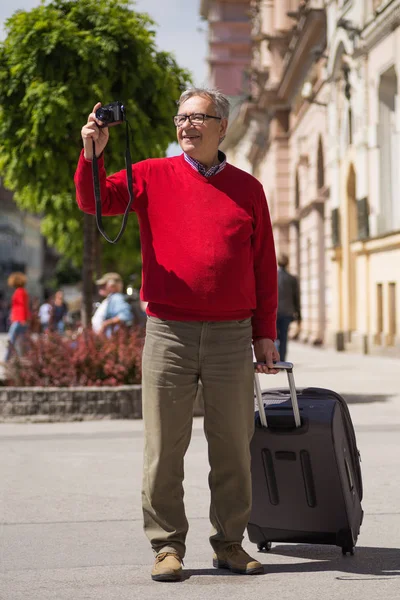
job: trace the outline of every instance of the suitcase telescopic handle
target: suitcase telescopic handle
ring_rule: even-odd
[[[274,368],[282,370],[286,370],[288,379],[289,388],[295,423],[296,427],[301,427],[301,420],[296,390],[293,373],[293,363],[287,362],[274,362]],[[261,423],[263,427],[268,427],[268,425],[263,403],[260,382],[257,372],[255,373],[254,380],[254,386],[259,412]],[[254,367],[261,365],[265,365],[265,363],[254,362]]]

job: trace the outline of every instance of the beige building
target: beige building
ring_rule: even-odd
[[[330,89],[329,114],[329,155],[327,166],[332,179],[330,201],[334,226],[333,233],[334,243],[328,254],[333,265],[332,280],[333,297],[331,326],[329,330],[330,341],[334,341],[339,349],[350,349],[362,352],[400,354],[400,201],[399,159],[400,105],[399,99],[400,47],[400,1],[349,0],[342,2],[326,1],[329,31],[327,77]]]
[[[261,0],[253,3],[254,16],[252,36],[253,43],[252,88],[251,100],[243,104],[240,114],[231,127],[223,146],[231,162],[251,172],[261,180],[268,197],[277,249],[290,255],[290,270],[300,277],[303,322],[300,337],[309,343],[320,344],[324,342],[330,297],[327,249],[329,245],[329,212],[326,206],[329,198],[325,161],[328,126],[326,105],[328,89],[324,81],[326,34],[326,14],[322,2],[301,3],[289,0]]]
[[[232,163],[252,173],[261,180],[267,193],[278,251],[286,251],[290,257],[290,270],[300,276],[303,319],[301,339],[309,343],[331,345],[340,350],[400,354],[400,242],[399,159],[400,103],[399,99],[400,41],[400,0],[254,0],[250,3],[252,11],[252,31],[251,96],[243,102],[229,129],[223,147]]]

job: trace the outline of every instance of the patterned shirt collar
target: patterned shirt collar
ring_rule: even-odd
[[[207,170],[205,166],[198,161],[190,157],[188,154],[184,153],[185,160],[189,163],[192,168],[196,170],[202,175],[207,178],[215,175],[223,170],[227,164],[226,155],[222,151],[218,151],[218,158],[220,161],[220,163],[211,167]]]

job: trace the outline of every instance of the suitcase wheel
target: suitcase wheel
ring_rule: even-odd
[[[350,547],[344,546],[342,548],[342,553],[344,556],[348,554],[348,553],[353,556],[355,553],[355,548],[354,546]]]
[[[258,543],[257,546],[259,552],[268,552],[271,550],[272,544],[271,542],[265,541],[264,542]]]

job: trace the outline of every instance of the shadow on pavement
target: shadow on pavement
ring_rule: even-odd
[[[292,558],[299,558],[314,561],[294,564],[266,564],[266,570],[270,573],[305,572],[336,571],[353,575],[366,575],[365,579],[383,579],[400,577],[400,548],[356,547],[354,556],[343,556],[339,547],[300,545],[278,545],[272,547],[271,553]],[[347,577],[339,576],[338,579],[363,579],[363,577]]]
[[[341,393],[342,396],[348,405],[349,404],[368,403],[385,402],[395,396],[392,394],[363,394]]]
[[[253,553],[254,557],[264,564],[264,574],[297,573],[328,572],[335,572],[342,573],[335,578],[341,580],[361,580],[394,579],[400,577],[400,549],[392,548],[356,547],[354,556],[343,556],[339,547],[300,545],[281,545],[273,546],[270,553]],[[184,569],[183,581],[195,576],[220,576],[243,577],[234,574],[227,570],[211,569]],[[280,564],[275,564],[266,562],[270,554],[302,559],[308,562]]]
[[[182,581],[188,580],[192,577],[197,576],[212,576],[239,577],[239,576],[225,569],[207,568],[205,569],[184,569],[183,572]]]

